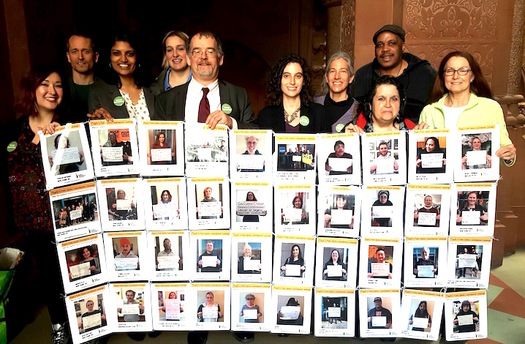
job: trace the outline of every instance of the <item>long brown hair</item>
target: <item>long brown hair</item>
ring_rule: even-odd
[[[443,58],[440,64],[433,88],[430,96],[429,103],[433,103],[441,99],[444,94],[448,92],[445,86],[444,77],[445,66],[450,58],[455,57],[462,57],[466,59],[472,72],[474,79],[470,85],[470,91],[478,96],[489,98],[493,99],[493,94],[488,83],[484,77],[478,63],[470,53],[462,51],[452,51]]]

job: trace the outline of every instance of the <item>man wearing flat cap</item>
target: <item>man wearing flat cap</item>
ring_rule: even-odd
[[[374,297],[374,307],[368,311],[368,329],[387,329],[391,328],[392,322],[392,316],[391,311],[387,309],[382,307],[382,301],[381,297]]]
[[[370,63],[357,70],[354,80],[351,85],[350,95],[363,104],[370,90],[380,76],[385,75],[389,75],[395,77],[403,88],[404,88],[407,100],[405,109],[401,115],[417,123],[422,108],[426,105],[436,77],[436,72],[427,60],[423,60],[412,54],[405,52],[405,33],[404,29],[396,25],[385,25],[376,32],[373,37],[373,41],[375,46],[375,59]]]

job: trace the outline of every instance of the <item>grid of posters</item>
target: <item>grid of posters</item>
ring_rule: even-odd
[[[403,337],[434,341],[439,334],[440,305],[445,304],[447,340],[486,338],[486,300],[494,224],[498,165],[493,142],[499,142],[497,128],[464,128],[458,131],[439,130],[372,134],[284,135],[265,130],[211,130],[204,125],[186,126],[180,122],[142,122],[137,127],[133,119],[112,122],[91,121],[92,159],[82,124],[63,127],[53,136],[43,138],[50,199],[69,316],[75,343],[86,342],[112,332],[163,330],[181,331],[205,329],[310,334],[310,320],[314,319],[314,334],[321,337],[353,337],[359,320],[361,337]],[[420,288],[457,288],[474,289],[463,295],[433,293]],[[68,166],[79,166],[79,171],[52,173]]]

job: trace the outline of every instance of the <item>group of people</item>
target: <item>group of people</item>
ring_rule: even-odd
[[[165,120],[206,123],[212,130],[220,123],[232,129],[254,128],[271,129],[277,133],[377,132],[420,128],[451,128],[468,126],[474,123],[481,125],[500,124],[500,147],[494,154],[510,166],[516,160],[516,150],[507,133],[501,107],[493,99],[493,95],[477,61],[468,52],[452,51],[443,58],[436,73],[429,63],[405,51],[405,31],[397,25],[386,25],[374,33],[375,59],[355,72],[348,54],[339,51],[328,59],[323,80],[324,95],[313,98],[310,70],[304,58],[293,54],[282,57],[272,67],[267,80],[267,105],[255,118],[246,90],[219,78],[219,70],[225,58],[221,40],[212,32],[202,31],[190,37],[181,31],[170,31],[163,40],[164,70],[151,87],[147,85],[142,60],[146,55],[140,49],[140,44],[131,33],[116,34],[109,50],[109,66],[106,80],[96,78],[94,68],[100,57],[92,38],[84,33],[76,33],[67,40],[66,57],[71,66],[71,77],[64,79],[57,68],[50,66],[35,66],[24,81],[22,98],[15,108],[22,116],[6,130],[8,182],[13,208],[13,221],[19,231],[27,233],[25,250],[33,255],[42,274],[48,278],[46,297],[53,326],[53,339],[64,340],[67,318],[64,310],[63,291],[54,241],[51,209],[46,185],[38,132],[52,133],[59,124],[82,122],[92,119],[132,118],[138,120]],[[194,342],[205,342],[205,336],[201,333],[187,340]],[[115,216],[128,216],[114,206]],[[113,135],[109,132],[108,141],[111,146]]]
[[[88,204],[87,199],[84,203],[80,202],[73,203],[66,206],[60,207],[56,213],[58,215],[58,219],[55,220],[56,224],[56,228],[61,228],[70,226],[78,224],[83,222],[95,220],[96,207],[96,203],[92,201]]]

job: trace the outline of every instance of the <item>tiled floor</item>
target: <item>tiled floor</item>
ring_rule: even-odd
[[[491,271],[490,286],[488,290],[488,339],[472,341],[468,343],[482,344],[503,343],[508,344],[525,343],[525,249],[522,249],[515,254],[504,258],[504,265]],[[10,343],[14,344],[39,343],[50,343],[49,316],[43,308],[34,322],[26,326],[24,330]],[[312,336],[302,336],[292,335],[286,338],[282,338],[272,334],[264,333],[257,333],[254,344],[273,344],[277,341],[284,343],[294,343],[299,341],[304,344],[317,343],[342,343],[342,338],[316,338]],[[186,343],[186,333],[172,332],[165,332],[156,338],[146,337],[143,343]],[[214,332],[209,335],[208,344],[223,343],[237,343],[229,332]],[[116,334],[111,336],[108,342],[110,344],[128,343],[133,342],[124,334]],[[398,339],[395,343],[419,343],[415,340]],[[357,343],[364,341],[360,339],[344,339],[344,343]],[[366,343],[384,343],[378,340],[366,340]]]

